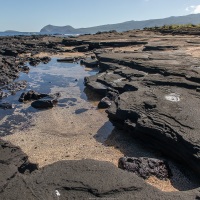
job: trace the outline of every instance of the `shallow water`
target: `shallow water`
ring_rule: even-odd
[[[23,90],[19,91],[14,95],[9,94],[9,96],[0,100],[0,103],[10,103],[14,105],[14,109],[0,110],[0,136],[4,136],[8,134],[11,134],[13,129],[18,125],[22,124],[26,127],[31,117],[35,112],[39,112],[41,111],[31,107],[30,102],[28,102],[25,104],[19,102],[18,100],[22,92],[26,92],[30,90],[33,90],[40,93],[51,93],[53,89],[56,92],[61,92],[61,96],[57,105],[59,107],[67,107],[76,105],[77,97],[79,97],[87,101],[88,97],[84,91],[85,88],[84,83],[84,77],[96,74],[98,71],[98,69],[91,69],[90,71],[86,71],[84,66],[82,66],[78,63],[63,63],[57,62],[57,58],[53,58],[48,64],[39,64],[36,68],[28,65],[30,69],[29,73],[25,73],[21,72],[19,78],[15,80],[15,82],[22,81],[27,81],[27,87]],[[70,92],[73,87],[79,90],[79,92],[74,93],[72,98]],[[10,92],[6,90],[5,92]]]

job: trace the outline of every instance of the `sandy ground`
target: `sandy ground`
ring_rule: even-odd
[[[193,57],[199,58],[200,56],[200,47],[196,47],[192,46],[194,47],[188,47],[186,51],[187,53]]]
[[[46,52],[42,52],[33,56],[35,57],[39,57],[40,58],[46,56],[55,57],[59,58],[72,57],[85,57],[85,54],[80,52],[73,52],[75,53],[68,52],[64,52],[54,55],[56,54],[44,53]]]

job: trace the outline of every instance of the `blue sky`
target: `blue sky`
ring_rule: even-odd
[[[109,24],[133,20],[141,20],[161,18],[172,16],[178,16],[196,13],[200,13],[200,0],[0,0],[0,31],[8,30],[29,31],[39,31],[44,26],[49,24],[61,26],[70,25],[76,28],[87,27],[98,25]]]

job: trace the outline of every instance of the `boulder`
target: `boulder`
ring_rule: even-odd
[[[46,64],[51,61],[51,58],[47,56],[40,58],[41,62],[45,64]]]
[[[103,97],[105,98],[102,98],[98,105],[98,108],[101,109],[109,108],[110,107],[112,103],[110,99],[107,97]]]
[[[81,64],[84,65],[89,68],[94,68],[98,67],[98,61],[94,59],[92,60],[81,60]]]
[[[171,171],[167,162],[165,161],[153,158],[142,157],[138,158],[132,157],[123,157],[119,159],[118,166],[119,168],[132,172],[141,177],[145,179],[149,178],[150,176],[154,176],[161,180],[170,178],[172,175]]]
[[[38,58],[30,58],[29,60],[29,64],[32,66],[36,66],[40,64],[41,60]]]
[[[2,51],[4,51],[3,55],[10,56],[14,56],[15,58],[18,54],[18,52],[14,49],[5,49]]]
[[[13,109],[14,107],[12,104],[8,103],[0,103],[0,108],[3,109]]]
[[[33,102],[32,101],[31,106],[38,109],[42,109],[51,108],[55,106],[56,103],[57,105],[57,100],[38,100]]]
[[[30,90],[32,91],[25,92],[27,93],[22,93],[19,99],[19,102],[23,102],[28,101],[36,100],[46,97],[50,96],[47,94],[37,93],[37,92]]]

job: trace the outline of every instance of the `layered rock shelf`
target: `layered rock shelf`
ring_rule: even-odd
[[[191,52],[192,46],[194,49],[198,46],[197,38],[195,38],[196,44],[188,42],[194,38],[176,36],[152,35],[148,38],[144,32],[139,32],[135,35],[139,40],[143,40],[147,42],[140,49],[133,52],[119,52],[96,50],[95,53],[99,61],[100,73],[94,76],[86,77],[85,83],[88,87],[104,96],[111,90],[116,91],[110,107],[107,111],[110,121],[116,126],[130,132],[134,137],[138,137],[147,143],[155,147],[169,156],[185,163],[200,175],[199,161],[200,162],[199,154],[200,150],[199,135],[200,124],[198,120],[199,116],[198,108],[200,103],[199,99],[200,97],[199,89],[200,85],[200,79],[199,68],[200,56],[193,56]]]

